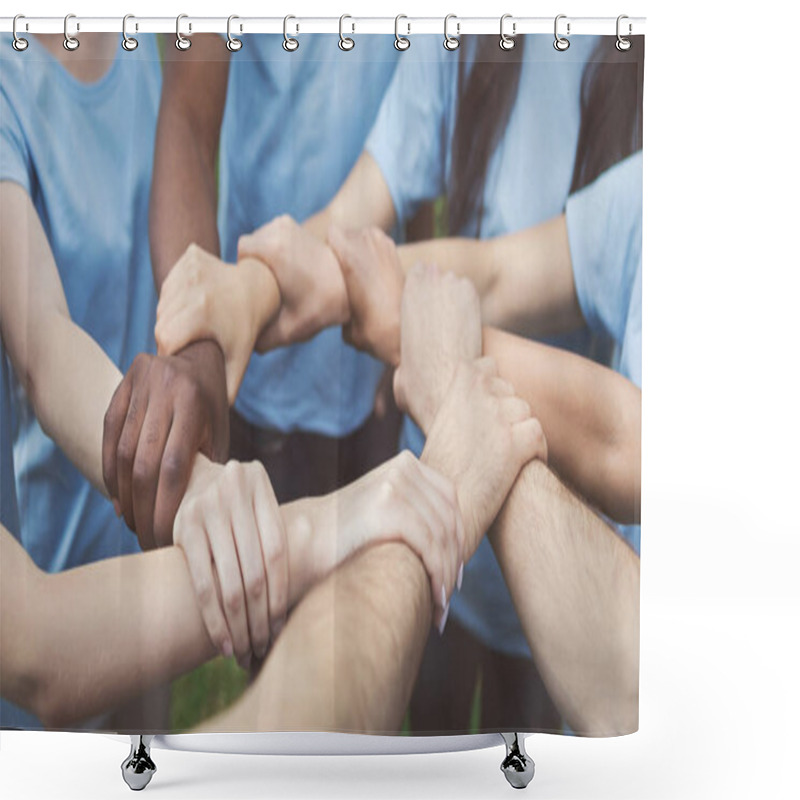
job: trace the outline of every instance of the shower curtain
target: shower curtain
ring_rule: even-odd
[[[609,736],[638,728],[641,391],[642,92],[644,38],[620,48],[617,36],[484,35],[415,36],[298,34],[290,25],[286,34],[168,36],[88,33],[73,37],[27,34],[27,46],[0,39],[0,322],[2,326],[0,634],[0,728],[133,732],[318,731],[419,735],[520,731]]]

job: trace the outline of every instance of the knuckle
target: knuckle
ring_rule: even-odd
[[[257,572],[256,574],[248,576],[246,579],[246,585],[245,589],[248,596],[254,599],[258,599],[264,595],[266,587],[266,578],[262,572]]]
[[[229,613],[236,614],[242,609],[244,600],[242,589],[237,586],[232,588],[228,588],[224,591],[223,600],[225,608]]]
[[[165,455],[161,467],[161,471],[168,486],[174,486],[180,481],[185,471],[186,461],[181,453],[174,451]]]
[[[215,592],[211,580],[206,576],[204,576],[196,579],[195,586],[196,595],[201,606],[206,607],[212,604],[215,599]]]
[[[280,568],[284,560],[286,551],[285,544],[282,536],[272,536],[267,547],[267,551],[265,554],[265,559],[268,571],[271,572]]]

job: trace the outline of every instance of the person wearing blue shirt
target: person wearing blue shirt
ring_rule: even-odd
[[[169,54],[165,69],[165,86],[157,144],[151,233],[157,281],[163,280],[189,244],[194,243],[235,263],[239,237],[286,213],[301,221],[320,210],[331,199],[358,158],[400,57],[390,36],[359,37],[353,51],[341,53],[336,35],[302,35],[296,52],[285,52],[279,35],[244,36],[242,49],[231,58],[217,36],[195,36],[186,54]],[[279,500],[322,494],[349,482],[397,451],[397,423],[383,425],[372,413],[383,365],[343,343],[339,329],[327,329],[305,342],[253,355],[231,415],[231,455],[246,460],[259,458],[266,466]],[[213,171],[219,142],[219,202],[217,208]],[[191,147],[183,147],[184,132],[193,139]]]
[[[0,181],[19,185],[29,196],[45,230],[61,279],[72,318],[97,342],[120,368],[126,369],[138,352],[152,350],[156,300],[150,267],[147,218],[152,152],[161,82],[159,55],[154,37],[143,37],[136,52],[121,51],[118,36],[94,34],[82,37],[82,47],[74,53],[65,53],[60,36],[31,36],[26,52],[15,52],[7,35],[0,42]],[[15,434],[16,487],[20,510],[20,523],[15,532],[39,568],[51,573],[96,560],[139,551],[139,544],[115,514],[113,506],[94,489],[43,431],[18,384],[11,391],[17,395]],[[4,230],[4,236],[21,234]]]
[[[547,281],[531,286],[531,257],[547,262],[549,252],[526,246],[524,236],[562,215],[567,197],[640,142],[640,60],[636,55],[622,63],[610,40],[578,36],[565,53],[556,52],[548,37],[519,39],[511,56],[500,53],[494,42],[464,39],[457,58],[431,37],[422,37],[414,55],[400,64],[360,161],[316,224],[341,220],[351,226],[377,225],[387,230],[413,212],[420,202],[446,194],[451,239],[398,248],[404,269],[420,259],[468,274],[482,293],[483,320],[608,363],[612,347],[607,329],[587,327],[578,310],[550,308],[544,324],[516,326],[519,306],[504,318],[496,306],[498,286],[511,287],[504,299],[520,304],[540,302],[546,309],[554,289]],[[492,673],[482,685],[498,695],[483,697],[483,720],[507,720],[512,707],[530,708],[537,727],[560,726],[553,707],[539,698],[545,695],[505,583],[488,541],[484,541],[465,569],[462,592],[454,596],[450,614],[458,624],[450,631],[450,643],[432,641],[412,715],[425,728],[448,725],[468,712],[470,692],[479,669]],[[440,690],[453,671],[440,666],[444,662],[472,665],[461,692]],[[407,421],[403,440],[415,453],[422,450],[422,434]],[[479,268],[473,251],[467,256],[470,239],[487,243],[483,268]],[[563,218],[555,232],[566,243]],[[507,249],[501,254],[493,246],[499,238]],[[528,696],[519,697],[522,685],[532,687]],[[431,649],[450,650],[430,657]],[[597,113],[603,102],[608,114]]]

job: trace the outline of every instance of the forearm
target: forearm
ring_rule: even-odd
[[[641,390],[618,373],[580,356],[490,328],[484,328],[483,351],[496,359],[500,375],[513,384],[517,394],[528,402],[534,415],[541,423],[547,438],[550,466],[593,505],[618,522],[635,524],[639,521],[641,485]]]
[[[639,624],[639,559],[624,541],[559,483],[542,463],[534,460],[524,469],[489,535],[535,660],[550,693],[568,724],[576,733],[601,736],[634,732],[638,726]]]
[[[364,150],[342,186],[327,206],[304,222],[304,226],[320,240],[325,240],[331,223],[346,229],[361,228],[375,226],[389,233],[395,224],[396,214],[390,192],[379,166],[368,152]]]
[[[18,543],[2,529],[2,617],[0,654],[3,658],[3,696],[35,712],[49,728],[63,728],[115,706],[142,690],[192,669],[215,655],[198,609],[186,563],[180,550],[172,547],[146,553],[105,560],[50,576],[39,571]],[[7,666],[6,658],[16,661]]]
[[[431,600],[428,579],[421,562],[405,545],[393,543],[362,549],[311,590],[294,611],[254,685],[232,708],[203,724],[199,730],[216,731],[288,730],[384,733],[398,732],[409,700],[431,622]]]
[[[173,49],[166,48],[162,94],[157,127],[150,204],[150,235],[152,264],[156,286],[159,290],[172,267],[190,244],[194,243],[217,256],[221,253],[216,220],[216,159],[227,88],[228,66],[224,49],[215,35],[193,36],[191,50],[176,54]]]
[[[26,392],[44,432],[57,443],[69,459],[93,485],[99,491],[108,496],[103,478],[102,457],[103,423],[106,410],[121,379],[121,373],[96,342],[67,316],[56,311],[43,314],[39,325],[32,331],[27,354],[33,366],[27,370]]]
[[[441,238],[400,246],[398,252],[405,272],[417,262],[437,264],[441,270],[453,272],[472,281],[481,299],[482,317],[485,323],[520,335],[541,337],[571,330],[584,324],[577,298],[572,272],[565,218],[561,216],[516,233],[487,239],[461,238]]]

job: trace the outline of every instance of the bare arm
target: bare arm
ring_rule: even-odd
[[[253,687],[234,706],[200,726],[199,731],[322,730],[382,733],[398,731],[413,687],[431,620],[431,607],[427,577],[419,559],[404,545],[391,543],[362,550],[318,585],[298,606]]]
[[[15,232],[0,238],[0,321],[3,339],[15,370],[45,432],[56,441],[70,459],[97,489],[105,493],[101,455],[104,413],[121,377],[120,372],[96,343],[71,320],[59,275],[43,228],[27,192],[17,184],[3,181],[0,185],[0,230]]]
[[[639,589],[640,561],[632,549],[590,510],[578,501],[541,462],[533,461],[524,469],[489,535],[539,670],[554,700],[571,728],[580,734],[600,736],[632,733],[638,728],[639,644]]]
[[[482,317],[486,324],[526,336],[547,336],[571,330],[584,324],[575,288],[564,214],[551,220],[516,233],[484,240],[465,238],[441,238],[399,246],[398,253],[405,272],[417,262],[436,263],[440,268],[468,278],[474,283],[481,299]]]
[[[216,217],[216,189],[215,166],[227,90],[228,68],[228,53],[218,36],[211,34],[193,35],[191,48],[180,53],[171,47],[165,47],[162,94],[158,120],[150,206],[150,231],[152,262],[156,285],[159,289],[172,267],[190,244],[194,243],[219,256],[220,250]]]
[[[33,711],[49,728],[62,728],[118,704],[137,692],[189,670],[216,654],[199,614],[184,557],[178,547],[111,559],[52,575],[41,572],[10,533],[4,527],[0,532],[0,655],[2,659],[2,696]]]
[[[641,390],[616,372],[579,356],[491,328],[483,328],[483,353],[496,359],[500,376],[511,383],[519,396],[527,401],[542,425],[547,438],[550,462],[554,469],[588,501],[619,522],[637,522],[639,518],[641,451]],[[348,233],[333,228],[330,239],[341,265],[351,306],[350,340],[358,347],[395,366],[399,365],[401,334],[401,298],[406,280],[391,239],[375,229]],[[441,314],[440,308],[430,313]]]
[[[0,534],[0,694],[37,715],[48,728],[63,728],[115,706],[144,689],[173,678],[209,660],[219,652],[207,633],[183,551],[175,546],[146,553],[108,559],[55,574],[43,573],[4,526]],[[314,531],[322,535],[323,513],[330,517],[330,508],[319,501],[314,505],[302,500],[282,507],[281,511],[289,545],[289,605],[296,604],[325,568],[325,564],[310,559]]]
[[[344,228],[357,228],[375,226],[389,232],[396,222],[396,214],[390,192],[382,173],[374,159],[367,151],[363,151],[341,188],[327,206],[304,223],[305,227],[319,239],[325,242],[331,223]]]
[[[641,477],[641,390],[623,376],[586,358],[493,329],[484,329],[484,352],[496,358],[500,375],[512,382],[518,395],[527,401],[542,424],[548,440],[550,465],[586,499],[616,521],[623,523],[638,523],[640,515]]]

